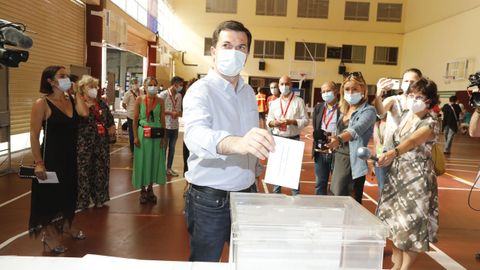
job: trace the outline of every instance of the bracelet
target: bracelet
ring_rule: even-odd
[[[44,161],[42,160],[38,160],[40,161],[35,161],[34,163],[36,167],[36,165],[40,165],[44,166]]]
[[[398,157],[400,154],[399,150],[397,149],[399,148],[394,148],[395,153],[395,157]]]
[[[336,135],[336,139],[339,141],[340,145],[344,146],[342,145],[344,145],[344,140],[339,136],[341,135]]]

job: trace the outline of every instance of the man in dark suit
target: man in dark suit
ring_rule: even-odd
[[[320,195],[326,195],[327,191],[328,181],[330,174],[333,170],[333,153],[323,146],[328,142],[328,136],[335,135],[338,120],[340,115],[340,111],[338,107],[338,95],[339,91],[337,86],[333,80],[322,84],[321,88],[322,98],[324,102],[318,103],[315,107],[313,115],[313,133],[314,141],[312,145],[312,156],[315,161],[315,194]]]
[[[454,137],[458,130],[459,121],[458,121],[461,110],[460,105],[456,104],[457,98],[456,96],[451,96],[449,99],[449,103],[444,105],[442,108],[443,118],[443,130],[445,138],[444,154],[450,154],[452,142]]]

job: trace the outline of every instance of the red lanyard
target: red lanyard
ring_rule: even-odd
[[[145,96],[145,100],[146,112],[146,116],[148,122],[150,112],[148,104],[148,96]],[[156,98],[155,96],[151,103],[152,105],[152,106],[151,110],[153,111],[156,99]]]
[[[283,106],[283,99],[280,100],[281,114],[284,119],[288,110],[292,100],[294,96],[293,92],[292,94],[291,92],[291,96],[287,105],[285,112],[284,113]]]
[[[333,117],[333,115],[334,115],[337,108],[337,104],[331,109],[333,110],[328,110],[328,108],[329,107],[325,106],[324,111],[322,123],[326,124],[325,125],[325,129],[327,129]],[[325,121],[327,114],[327,110],[331,112],[330,115],[330,116],[327,122],[325,122]]]
[[[172,111],[176,111],[176,98],[175,100],[173,96],[170,92],[170,90],[167,90],[168,94],[173,105]]]

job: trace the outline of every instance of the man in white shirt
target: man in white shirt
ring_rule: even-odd
[[[131,80],[130,86],[130,90],[127,92],[125,94],[122,101],[122,106],[127,112],[127,121],[129,133],[129,137],[130,149],[133,154],[134,145],[133,126],[134,110],[136,98],[138,97],[140,93],[139,94],[140,89],[138,83],[138,79],[135,78]]]
[[[165,135],[168,141],[167,168],[167,174],[175,177],[179,174],[173,170],[172,167],[174,157],[176,141],[177,141],[179,128],[179,119],[182,115],[182,96],[180,93],[183,89],[184,79],[175,75],[171,80],[171,86],[167,89],[162,91],[158,96],[163,99],[165,103]]]
[[[292,90],[292,85],[290,77],[286,76],[282,76],[279,81],[280,97],[273,101],[270,105],[267,121],[268,127],[272,128],[273,135],[291,139],[300,140],[300,132],[308,123],[307,113],[303,99],[295,95]],[[273,191],[275,193],[281,193],[281,187],[275,185]],[[292,189],[292,195],[296,195],[299,194],[299,189]]]
[[[190,235],[190,261],[205,261],[218,262],[221,256],[224,244],[230,239],[231,222],[230,218],[229,191],[251,192],[256,190],[255,181],[255,173],[257,158],[266,159],[270,151],[274,150],[274,140],[267,130],[258,128],[258,113],[256,100],[253,89],[239,76],[248,55],[252,39],[250,31],[237,21],[227,21],[220,24],[213,33],[211,52],[214,62],[214,66],[205,77],[199,80],[189,88],[183,102],[183,116],[185,123],[184,140],[190,152],[188,163],[189,170],[185,174],[186,179],[190,184],[185,196],[185,213],[188,231]]]

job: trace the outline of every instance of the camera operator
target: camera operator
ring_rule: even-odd
[[[328,137],[336,133],[336,127],[340,115],[340,111],[338,108],[338,99],[339,91],[337,85],[332,81],[322,83],[321,90],[321,94],[324,101],[323,103],[318,103],[315,107],[312,121],[314,130],[313,133],[314,141],[312,145],[312,156],[315,162],[315,195],[326,195],[327,193],[328,180],[333,168],[333,153],[326,148],[326,144],[328,143]]]
[[[471,103],[475,108],[475,109],[472,115],[469,126],[469,133],[471,137],[480,137],[480,92],[474,92],[471,99]]]

